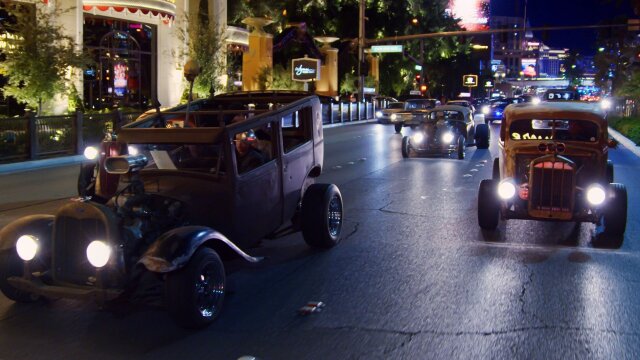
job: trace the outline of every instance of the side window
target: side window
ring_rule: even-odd
[[[234,135],[234,141],[238,174],[243,174],[260,166],[269,162],[274,159],[274,129],[275,127],[273,123],[268,123],[263,126],[256,127],[239,132]]]
[[[282,117],[281,121],[283,144],[284,152],[287,153],[312,139],[312,108],[308,107],[295,112],[293,112]]]

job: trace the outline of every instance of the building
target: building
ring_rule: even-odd
[[[75,40],[77,46],[85,48],[91,53],[95,61],[95,66],[84,70],[81,78],[75,79],[76,88],[80,91],[86,107],[95,109],[119,107],[146,108],[156,100],[163,106],[176,105],[182,97],[185,86],[182,73],[182,65],[185,61],[186,39],[188,21],[203,13],[208,15],[209,22],[226,33],[226,23],[227,17],[226,0],[26,0],[20,2],[40,7],[45,11],[59,8],[67,11],[58,20],[68,35]],[[247,33],[242,29],[234,28],[227,38],[232,46],[247,46]],[[66,103],[63,99],[54,105],[53,112],[62,112],[66,110]],[[1,0],[4,4],[9,0]]]

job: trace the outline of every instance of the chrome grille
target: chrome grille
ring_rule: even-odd
[[[569,160],[559,157],[550,156],[535,160],[531,163],[530,170],[529,198],[530,202],[530,210],[570,213],[573,211],[573,196],[575,184],[575,164]]]

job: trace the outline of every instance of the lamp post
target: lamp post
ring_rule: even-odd
[[[365,33],[364,29],[365,25],[365,0],[359,0],[359,26],[358,49],[358,73],[359,77],[358,92],[358,101],[363,101],[364,97],[364,80],[365,76],[363,71],[364,49],[364,40]]]
[[[201,70],[198,62],[194,59],[189,59],[186,63],[184,67],[184,76],[190,84],[187,107],[186,112],[184,125],[188,124],[189,116],[190,104],[192,100],[192,94],[195,78],[199,75]]]

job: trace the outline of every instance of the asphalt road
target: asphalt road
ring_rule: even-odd
[[[179,329],[162,309],[155,307],[126,307],[114,312],[70,300],[24,305],[14,304],[0,294],[0,359],[176,359],[180,358],[237,359],[246,354],[261,359],[375,359],[525,358],[640,359],[640,272],[639,217],[640,161],[623,146],[609,154],[616,167],[616,181],[626,184],[629,197],[628,225],[623,246],[615,251],[594,247],[596,230],[592,224],[552,223],[512,220],[501,224],[495,234],[483,233],[476,224],[477,191],[480,180],[491,177],[491,159],[498,154],[494,139],[490,150],[467,149],[466,159],[401,159],[400,138],[391,127],[373,124],[326,129],[326,160],[321,181],[338,183],[344,197],[346,210],[343,242],[333,249],[322,252],[309,251],[299,234],[276,240],[266,240],[250,253],[267,257],[265,262],[254,267],[231,264],[228,276],[230,288],[222,315],[212,326],[198,332]],[[25,213],[51,212],[67,197],[74,196],[76,166],[0,176],[0,226]],[[310,300],[327,303],[322,312],[303,316],[296,311]]]

